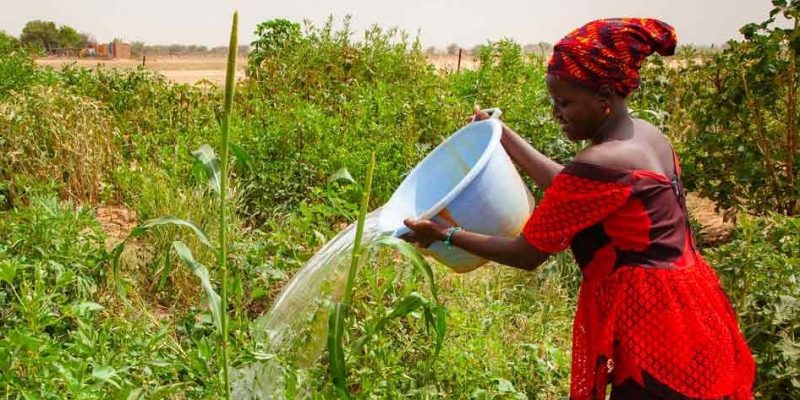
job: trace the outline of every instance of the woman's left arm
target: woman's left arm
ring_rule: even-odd
[[[451,243],[455,246],[481,257],[509,266],[526,270],[533,270],[544,262],[551,255],[534,248],[522,235],[515,238],[509,238],[479,234],[458,229],[451,237]],[[435,241],[444,241],[447,236],[449,227],[437,223],[429,220],[405,220],[405,224],[413,231],[402,238],[406,240],[416,243],[422,247],[427,247]]]

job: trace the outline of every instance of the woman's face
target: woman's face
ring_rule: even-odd
[[[606,119],[605,110],[611,105],[596,92],[562,79],[549,73],[546,77],[546,82],[553,106],[552,112],[554,117],[560,124],[562,130],[571,141],[576,141],[592,139],[592,137]]]

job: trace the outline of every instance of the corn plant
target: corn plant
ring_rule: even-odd
[[[220,338],[221,360],[225,395],[225,399],[230,399],[230,381],[228,339],[227,292],[228,281],[227,266],[227,217],[226,213],[228,186],[228,165],[230,122],[235,76],[237,45],[238,13],[234,13],[232,25],[227,63],[223,108],[220,120],[221,156],[217,157],[212,147],[205,144],[192,154],[201,162],[207,172],[209,185],[213,193],[219,196],[219,245],[215,247],[202,229],[190,221],[170,216],[158,218],[147,221],[133,229],[129,236],[115,247],[112,253],[115,281],[119,293],[124,297],[125,291],[119,272],[119,260],[127,240],[143,235],[152,228],[168,225],[187,227],[193,231],[199,241],[211,249],[213,253],[218,255],[218,266],[221,277],[221,295],[215,291],[207,268],[195,259],[191,251],[182,240],[174,240],[172,245],[177,254],[200,280],[203,289],[208,299],[208,305]]]
[[[348,312],[351,305],[355,280],[363,250],[362,242],[365,220],[370,197],[375,166],[375,152],[371,156],[357,223],[355,239],[343,302],[332,304],[330,313],[327,339],[329,370],[338,393],[345,398],[350,397],[347,386],[346,356],[343,343],[345,332],[348,328]],[[377,239],[377,245],[394,249],[410,261],[416,270],[423,273],[428,279],[434,300],[430,301],[414,291],[403,299],[386,315],[382,318],[355,343],[351,353],[358,354],[368,339],[379,331],[389,322],[422,308],[428,325],[434,329],[436,335],[435,360],[441,349],[446,329],[446,310],[438,303],[438,294],[431,266],[415,248],[402,240],[387,236]]]

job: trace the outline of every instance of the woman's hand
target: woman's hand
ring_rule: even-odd
[[[503,264],[526,270],[533,270],[548,258],[549,254],[542,252],[535,248],[522,236],[511,238],[496,236],[489,236],[462,230],[458,230],[451,238],[453,245],[481,257]],[[428,220],[419,220],[407,219],[403,222],[412,231],[401,238],[416,244],[421,247],[426,248],[436,241],[444,241],[447,237],[450,227]]]
[[[444,241],[446,238],[450,227],[440,224],[430,220],[423,220],[405,219],[404,224],[412,231],[407,234],[402,236],[401,238],[409,242],[414,243],[423,248],[428,248],[434,241]]]
[[[492,118],[490,114],[482,110],[481,109],[478,105],[474,105],[473,111],[473,115],[470,117],[469,122],[486,120],[487,119]]]

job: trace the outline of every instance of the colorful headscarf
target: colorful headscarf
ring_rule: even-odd
[[[616,18],[593,21],[571,32],[556,44],[548,66],[548,73],[552,74],[590,88],[596,89],[605,84],[610,84],[620,95],[625,96],[639,87],[639,70],[645,58],[654,52],[666,56],[673,55],[677,42],[676,32],[671,26],[659,20],[647,18]]]

